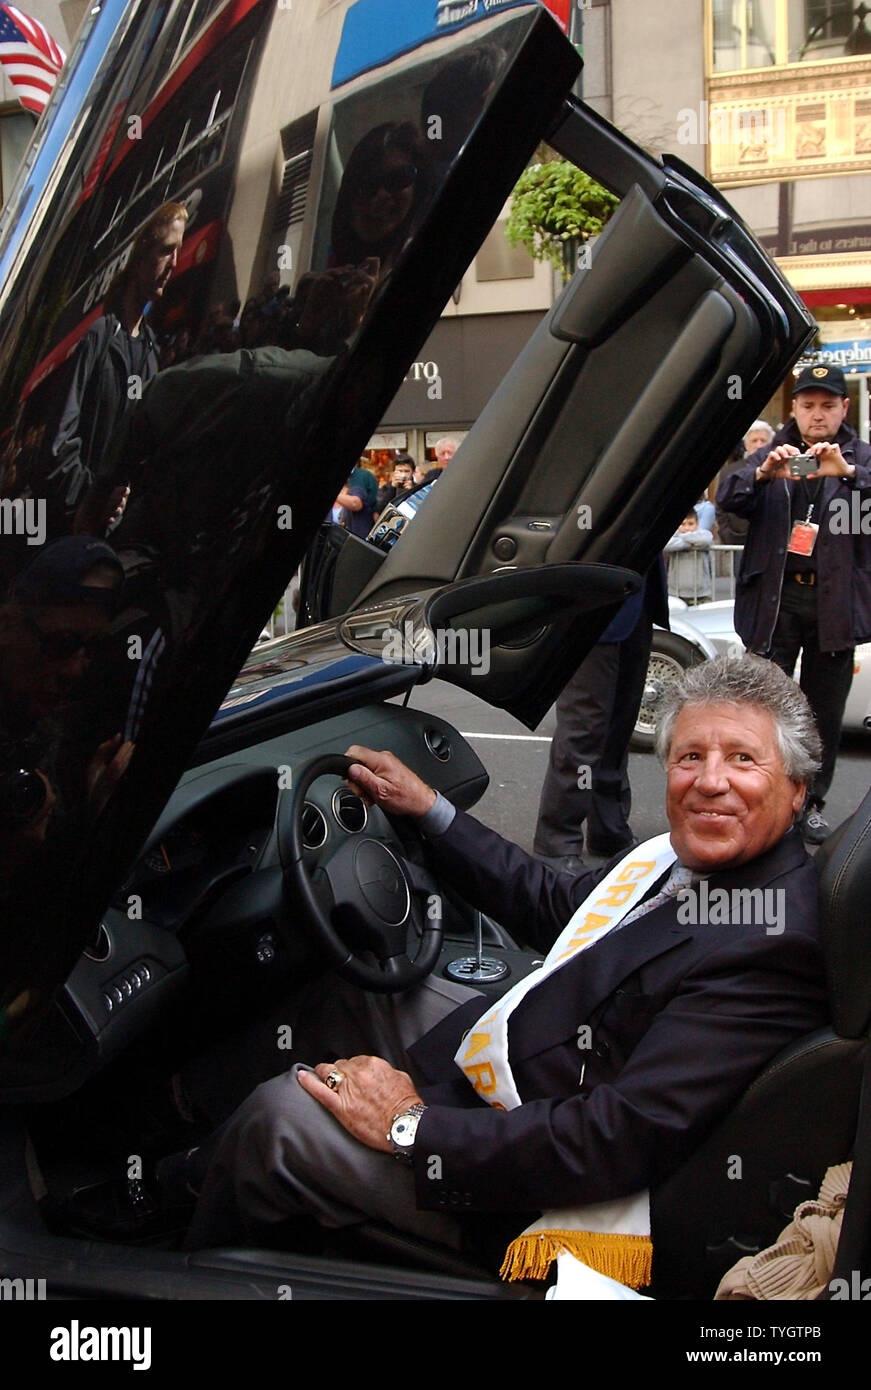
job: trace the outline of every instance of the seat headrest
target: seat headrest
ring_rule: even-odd
[[[871,1020],[871,794],[870,790],[853,815],[838,828],[815,856],[820,879],[820,918],[833,1026],[838,1035],[854,1038],[864,1036],[868,1031]]]

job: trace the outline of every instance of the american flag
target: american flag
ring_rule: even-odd
[[[54,87],[59,72],[67,57],[42,24],[11,5],[0,4],[0,60],[22,106],[38,115],[42,112]]]

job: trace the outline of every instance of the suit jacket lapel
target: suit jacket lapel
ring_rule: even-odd
[[[510,1057],[518,1061],[530,1057],[572,1036],[602,1002],[618,988],[621,982],[650,961],[693,935],[693,927],[676,924],[676,902],[673,898],[620,929],[614,929],[596,945],[581,952],[531,991],[516,1009],[509,1025]]]

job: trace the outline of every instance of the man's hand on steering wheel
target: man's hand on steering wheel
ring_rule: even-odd
[[[302,814],[309,788],[321,776],[344,777],[363,798],[387,816],[404,822],[404,833],[395,827],[397,840],[424,838],[418,822],[434,802],[437,794],[391,754],[353,746],[347,755],[326,754],[294,770],[293,788],[279,798],[277,817],[278,852],[290,901],[302,912],[323,950],[343,977],[375,992],[398,993],[420,982],[437,966],[443,934],[441,912],[429,910],[440,902],[437,882],[426,868],[406,856],[400,843],[392,847],[377,833],[350,833],[328,841],[324,855],[313,864],[304,840]]]
[[[393,754],[387,751],[377,752],[362,746],[352,745],[346,751],[346,756],[354,761],[348,776],[349,785],[368,804],[375,804],[387,813],[419,818],[431,808],[436,799],[436,793]]]

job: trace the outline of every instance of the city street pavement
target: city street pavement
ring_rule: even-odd
[[[531,732],[506,712],[497,710],[471,694],[438,680],[413,690],[409,706],[441,715],[465,736],[489,772],[491,785],[472,813],[531,853],[541,787],[547,766],[550,740],[555,726],[555,714],[552,708],[537,729]],[[853,812],[871,786],[871,736],[852,734],[844,737],[833,783],[824,813],[833,829]],[[633,797],[632,828],[641,841],[667,829],[664,810],[665,774],[653,753],[630,753],[630,777]]]

